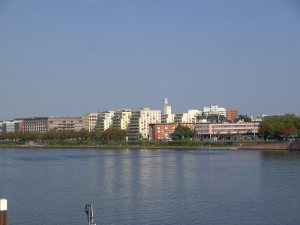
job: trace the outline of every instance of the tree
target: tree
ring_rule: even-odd
[[[300,134],[300,118],[295,116],[296,115],[288,115],[290,114],[283,116],[276,116],[270,117],[264,121],[260,123],[259,128],[259,134],[265,137],[263,138],[265,139],[269,136],[271,136],[277,139],[279,139],[283,136],[288,137],[289,135],[296,134]]]
[[[89,136],[90,139],[95,140],[100,140],[102,135],[102,132],[98,130],[93,130],[95,131],[90,131],[88,136]]]
[[[246,115],[239,115],[237,119],[234,120],[234,122],[242,121],[247,122],[251,122],[251,118]]]
[[[207,122],[214,123],[222,123],[227,121],[226,117],[223,115],[210,114],[209,116],[208,114],[207,118],[206,116]]]
[[[122,140],[126,137],[127,133],[127,132],[128,131],[117,128],[109,128],[103,132],[101,136],[103,139],[108,140]]]
[[[294,124],[290,122],[282,124],[281,125],[280,129],[282,134],[283,135],[287,137],[290,135],[295,134],[296,132],[296,128]]]
[[[196,132],[190,129],[189,127],[184,126],[183,127],[180,123],[176,128],[173,134],[172,133],[173,138],[174,136],[178,138],[179,139],[191,138],[195,137]]]
[[[78,132],[77,133],[78,140],[79,139],[85,140],[89,138],[90,131],[89,133],[89,131],[85,129],[82,129]]]
[[[197,113],[195,117],[196,117],[196,121],[199,122],[202,118],[203,120],[203,118],[202,114],[198,113]]]

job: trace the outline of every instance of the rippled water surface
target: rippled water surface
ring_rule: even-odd
[[[90,203],[94,208],[94,221],[97,225],[104,224],[186,224],[214,224],[219,225],[226,224],[299,225],[300,219],[300,152],[294,152],[218,150],[211,151],[139,150],[107,150],[85,149],[8,149],[0,148],[0,197],[8,198],[8,225],[80,225],[87,224],[87,220],[84,210],[85,204]]]

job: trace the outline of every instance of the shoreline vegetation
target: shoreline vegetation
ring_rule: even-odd
[[[121,149],[167,149],[202,150],[228,150],[233,149],[240,150],[238,149],[251,150],[300,150],[300,142],[298,141],[253,141],[240,140],[238,141],[211,141],[189,140],[163,141],[110,141],[112,140],[106,141],[78,140],[34,141],[5,141],[1,140],[0,143],[0,148],[13,148],[17,147],[28,148],[92,148],[103,149],[107,148],[112,149],[112,148]]]
[[[0,147],[54,147],[58,148],[67,147],[97,148],[101,149],[105,148],[160,149],[234,149],[289,150],[300,150],[300,143],[299,139],[300,129],[300,118],[290,114],[283,116],[278,116],[272,117],[260,123],[259,130],[257,134],[249,132],[245,134],[217,133],[211,136],[207,135],[203,135],[199,137],[196,131],[179,124],[167,140],[147,140],[148,138],[139,133],[134,136],[129,136],[126,130],[115,128],[109,128],[104,131],[95,130],[89,131],[82,129],[79,131],[68,130],[60,131],[52,130],[45,132],[36,131],[14,132],[6,132],[0,133]]]

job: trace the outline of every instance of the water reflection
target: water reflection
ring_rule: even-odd
[[[261,217],[265,217],[269,218],[271,224],[287,224],[287,217],[289,221],[300,222],[298,214],[300,194],[299,190],[300,186],[299,174],[300,168],[300,152],[280,151],[261,151],[261,169],[260,192],[261,192],[258,207],[262,213]],[[278,217],[271,216],[275,214],[281,215]],[[272,211],[270,211],[270,205],[272,205]]]
[[[10,223],[21,225],[30,224],[32,214],[36,214],[36,224],[48,225],[53,224],[83,224],[87,221],[83,209],[85,203],[90,203],[94,206],[95,220],[97,224],[249,224],[288,224],[295,225],[300,223],[299,210],[300,188],[299,177],[300,165],[299,152],[224,151],[213,151],[135,150],[58,149],[46,150],[14,149],[6,150],[0,149],[0,180],[1,186],[0,193],[10,199]],[[27,203],[32,207],[23,207]]]
[[[300,160],[300,151],[296,151],[278,150],[265,150],[267,151],[262,151],[260,152],[261,156],[264,160],[271,160],[275,159],[284,160]]]

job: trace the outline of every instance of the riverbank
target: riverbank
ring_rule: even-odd
[[[212,145],[204,145],[190,146],[186,145],[178,146],[174,145],[170,146],[168,145],[164,146],[160,145],[145,145],[141,144],[131,145],[96,145],[62,145],[56,144],[58,145],[52,145],[36,143],[28,143],[24,144],[15,145],[9,144],[0,144],[0,148],[37,148],[35,149],[42,148],[59,148],[63,149],[72,148],[84,148],[105,149],[154,149],[152,150],[159,149],[173,149],[182,150],[180,149],[189,150],[196,150],[194,149],[201,150],[236,150],[239,148],[236,146],[230,146],[222,145],[218,146]]]
[[[300,150],[300,142],[261,142],[259,143],[241,143],[241,145],[237,148],[241,149],[245,149],[262,150]]]
[[[1,142],[0,147],[13,148],[17,147],[26,148],[84,148],[113,149],[111,148],[118,149],[178,149],[188,149],[211,150],[227,150],[231,149],[242,150],[300,150],[300,142],[285,142],[263,141],[219,141],[209,142],[190,140],[183,140],[185,141],[161,142],[146,141],[124,142],[94,142],[90,141],[86,142],[80,141],[81,142],[75,141],[38,142],[30,141],[25,143],[17,142]]]

